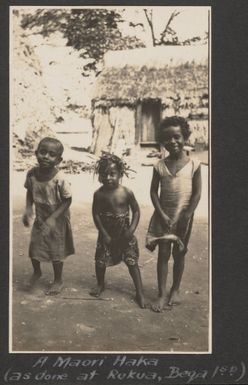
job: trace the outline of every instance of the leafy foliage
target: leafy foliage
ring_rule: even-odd
[[[21,26],[25,29],[35,29],[35,33],[40,34],[46,37],[55,32],[59,30],[63,33],[65,32],[69,14],[69,11],[62,9],[53,10],[37,9],[35,13],[25,14],[22,17]]]
[[[23,17],[21,26],[25,29],[31,29],[36,28],[36,32],[46,37],[59,30],[67,40],[67,45],[73,47],[78,50],[83,50],[82,56],[85,58],[90,58],[95,61],[89,69],[96,70],[95,63],[100,61],[107,50],[113,50],[133,48],[144,47],[144,44],[134,36],[123,36],[117,25],[123,21],[121,15],[114,10],[102,9],[51,9],[47,10],[39,9],[33,14],[28,14]]]

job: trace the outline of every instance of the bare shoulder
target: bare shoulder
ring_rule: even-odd
[[[134,194],[132,190],[124,186],[122,186],[123,190],[125,193],[127,197],[127,198],[132,199],[136,198],[135,197]]]
[[[128,188],[125,186],[120,185],[122,186],[120,186],[123,192],[124,191],[127,195],[131,194],[129,195],[133,194],[132,190]]]
[[[156,162],[154,163],[153,168],[153,175],[160,175],[164,173],[165,164],[167,160],[168,157],[165,157],[167,158],[160,159]]]
[[[130,205],[131,208],[134,214],[134,212],[139,212],[139,205],[132,190],[127,188],[128,187],[124,187],[125,191],[125,193],[128,205]]]
[[[193,166],[193,173],[196,173],[197,171],[200,172],[201,168],[201,163],[199,159],[197,158],[191,158],[190,156],[190,161],[192,162]]]
[[[94,199],[99,199],[100,196],[101,198],[102,192],[102,188],[101,187],[95,191],[94,194]]]

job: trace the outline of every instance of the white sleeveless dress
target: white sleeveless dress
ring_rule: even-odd
[[[198,160],[194,160],[189,158],[189,160],[175,175],[171,173],[167,167],[164,159],[157,162],[154,167],[160,178],[160,203],[163,210],[175,224],[169,233],[164,227],[160,219],[159,214],[155,211],[150,221],[146,242],[146,246],[149,250],[153,251],[161,238],[165,240],[178,242],[180,248],[186,252],[189,238],[192,226],[193,216],[189,220],[184,229],[180,229],[180,233],[177,227],[177,223],[182,210],[187,208],[192,194],[192,182],[194,174],[199,167],[200,163]]]

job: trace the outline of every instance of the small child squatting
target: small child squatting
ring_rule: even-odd
[[[56,166],[62,161],[63,147],[62,143],[56,139],[47,137],[41,140],[35,153],[39,165],[30,170],[27,174],[25,185],[27,190],[26,199],[26,208],[23,217],[23,224],[28,228],[33,214],[33,203],[35,207],[35,219],[31,234],[31,240],[29,248],[29,253],[34,271],[30,281],[31,288],[33,288],[42,274],[40,264],[40,262],[52,262],[54,273],[54,281],[50,289],[46,294],[53,295],[60,293],[63,287],[62,275],[63,267],[63,261],[69,254],[74,254],[74,250],[70,219],[69,207],[71,204],[71,192],[69,183],[66,180],[62,172],[58,170]]]
[[[166,149],[169,152],[169,156],[157,162],[154,167],[150,191],[151,197],[155,210],[150,222],[147,237],[146,246],[150,251],[154,250],[157,244],[159,248],[158,253],[157,271],[158,287],[158,299],[152,306],[153,311],[160,312],[163,310],[166,300],[166,283],[168,271],[168,263],[171,253],[171,247],[174,261],[173,270],[173,283],[169,295],[168,305],[172,305],[180,302],[179,293],[179,289],[184,269],[185,257],[187,251],[187,247],[191,232],[194,212],[200,199],[201,193],[201,171],[199,162],[191,159],[187,156],[183,149],[185,142],[189,137],[190,133],[188,122],[183,118],[174,116],[164,119],[160,125],[160,142]],[[160,186],[160,196],[157,194]]]
[[[140,216],[140,212],[138,204],[132,191],[121,185],[120,180],[127,169],[125,164],[121,159],[114,155],[106,153],[100,158],[96,166],[96,172],[99,176],[99,180],[102,185],[94,194],[92,211],[94,222],[99,232],[96,249],[95,258],[95,266],[97,282],[97,287],[89,293],[94,296],[99,297],[104,289],[104,282],[106,267],[115,265],[123,261],[126,263],[134,284],[136,291],[136,300],[141,308],[145,308],[141,276],[138,264],[139,253],[137,240],[134,234],[138,224]],[[132,219],[130,224],[129,217],[129,212],[130,208],[132,212]]]

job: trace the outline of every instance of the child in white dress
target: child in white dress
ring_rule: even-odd
[[[191,232],[194,212],[200,199],[201,193],[201,176],[200,163],[189,158],[183,149],[185,142],[189,137],[190,133],[188,122],[184,118],[175,116],[166,118],[161,122],[160,129],[160,142],[166,149],[169,153],[169,156],[155,163],[151,185],[151,197],[155,210],[151,219],[147,235],[146,247],[153,252],[157,244],[159,246],[157,267],[158,289],[158,300],[152,305],[153,311],[162,312],[166,299],[166,284],[168,269],[168,261],[170,257],[172,244],[172,253],[174,261],[173,272],[173,283],[170,292],[168,304],[172,305],[179,302],[179,289],[184,268],[185,255],[187,251],[187,247]],[[157,194],[160,186],[160,196]]]

